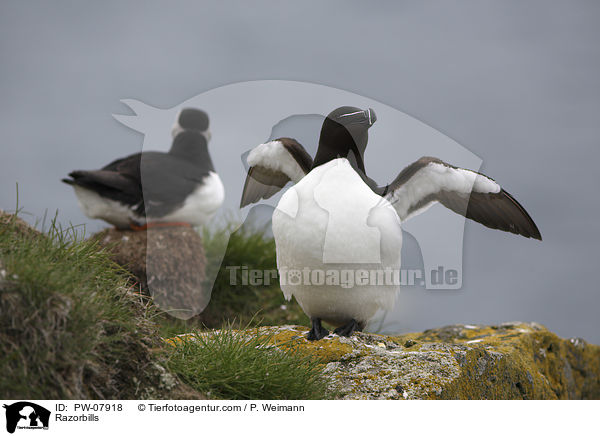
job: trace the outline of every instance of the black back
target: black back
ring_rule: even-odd
[[[73,171],[68,175],[73,179],[62,179],[66,184],[77,185],[92,190],[101,196],[131,206],[137,214],[161,217],[177,209],[214,168],[208,150],[206,138],[201,132],[194,130],[184,130],[175,137],[170,151],[166,153],[149,151],[130,155],[112,162],[97,171]]]

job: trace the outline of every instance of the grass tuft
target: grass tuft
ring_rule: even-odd
[[[156,359],[153,349],[159,340],[156,327],[148,318],[152,311],[141,297],[129,291],[126,273],[109,259],[108,255],[93,242],[83,240],[74,228],[63,229],[53,220],[47,233],[36,232],[19,219],[0,212],[0,365],[0,397],[11,398],[75,399],[80,398],[136,398]]]
[[[267,399],[271,400],[298,399],[327,399],[326,389],[327,385],[322,374],[322,363],[314,357],[297,350],[282,351],[272,345],[272,334],[256,331],[255,335],[250,335],[248,331],[244,333],[228,328],[212,332],[197,333],[192,336],[187,336],[176,341],[168,363],[169,369],[174,372],[187,384],[198,391],[205,392],[209,398],[224,399]]]

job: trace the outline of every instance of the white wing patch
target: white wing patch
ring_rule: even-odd
[[[413,208],[428,197],[443,190],[468,195],[472,192],[487,193],[500,193],[501,187],[491,179],[470,170],[451,167],[435,162],[431,162],[419,170],[405,183],[397,189],[387,195],[388,200],[393,204],[400,218],[404,220],[423,212],[432,205],[433,201],[426,203],[416,210],[409,212]]]
[[[251,150],[247,158],[247,162],[249,166],[259,166],[267,168],[274,171],[282,172],[287,176],[295,183],[299,182],[305,175],[301,168],[292,156],[285,148],[281,141],[275,140],[260,145]]]

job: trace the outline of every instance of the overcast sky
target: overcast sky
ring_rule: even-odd
[[[88,232],[105,226],[80,214],[72,190],[58,180],[72,170],[98,168],[113,159],[141,150],[144,137],[114,120],[110,114],[131,114],[119,100],[129,97],[165,109],[224,85],[252,80],[281,79],[314,83],[342,89],[404,112],[457,142],[483,161],[481,171],[497,180],[525,206],[540,228],[545,241],[540,243],[468,223],[465,228],[463,289],[439,293],[416,288],[402,291],[397,312],[398,330],[413,331],[454,323],[489,323],[517,320],[541,322],[562,336],[579,336],[600,344],[598,265],[597,245],[600,233],[598,196],[600,144],[600,4],[595,2],[447,2],[395,2],[386,8],[362,2],[252,3],[201,4],[197,2],[108,2],[84,4],[69,2],[13,2],[0,5],[0,131],[3,145],[0,163],[0,209],[13,210],[16,202],[15,183],[19,184],[19,203],[34,218],[58,209],[60,222],[87,223]],[[370,175],[382,183],[409,162],[400,145],[371,148],[367,152]],[[218,171],[239,173],[239,167],[216,161]],[[228,198],[227,208],[235,207],[237,193]],[[250,135],[244,150],[256,144]],[[238,148],[231,158],[240,162]],[[381,117],[375,127],[386,125]]]

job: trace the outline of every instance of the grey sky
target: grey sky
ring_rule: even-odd
[[[600,335],[597,243],[600,235],[598,212],[600,113],[600,3],[506,2],[409,2],[375,8],[367,2],[304,2],[287,6],[277,3],[229,3],[225,4],[122,2],[83,5],[69,2],[3,2],[0,8],[0,129],[3,146],[0,163],[0,209],[15,209],[15,182],[19,183],[20,204],[36,217],[58,209],[62,222],[87,223],[92,232],[104,224],[89,221],[79,212],[72,190],[58,181],[72,169],[97,167],[141,148],[143,137],[113,120],[111,113],[129,113],[119,100],[132,97],[157,107],[170,108],[198,94],[223,85],[249,80],[280,79],[313,82],[351,91],[405,112],[452,138],[484,160],[481,170],[497,180],[527,208],[540,228],[545,241],[539,243],[467,223],[465,233],[463,290],[444,293],[413,288],[401,292],[401,329],[416,330],[457,322],[486,323],[514,320],[539,321],[563,336],[581,336],[599,344]],[[369,147],[367,155],[369,174],[381,182],[410,162],[399,152],[382,158],[385,149]]]

